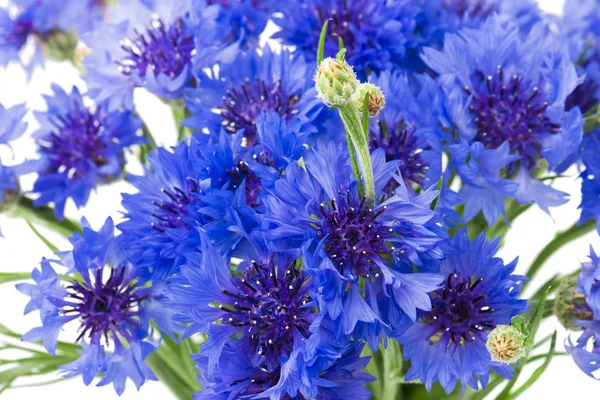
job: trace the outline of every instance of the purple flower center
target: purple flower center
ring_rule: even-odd
[[[166,27],[160,18],[152,19],[148,30],[144,33],[136,32],[135,37],[122,40],[121,47],[128,55],[118,62],[122,74],[129,75],[135,72],[143,78],[146,74],[149,67],[155,75],[162,73],[174,79],[187,67],[193,55],[194,49],[194,39],[185,22],[181,19],[177,19],[170,27]]]
[[[262,186],[260,178],[250,169],[248,164],[240,159],[236,166],[226,171],[231,179],[231,185],[228,187],[232,190],[236,190],[245,180],[246,204],[256,209],[259,205],[259,200],[258,198],[262,190]]]
[[[161,190],[164,195],[164,201],[160,202],[153,202],[157,209],[152,215],[156,221],[152,223],[152,227],[158,231],[164,233],[166,229],[180,229],[191,230],[192,228],[184,220],[189,214],[189,205],[198,203],[197,197],[193,194],[197,191],[197,184],[190,178],[184,191],[178,187],[174,187],[170,189],[162,188]]]
[[[496,325],[493,320],[494,309],[487,304],[488,297],[485,291],[484,285],[480,285],[484,278],[475,278],[465,277],[453,273],[448,275],[445,287],[432,293],[432,309],[423,319],[427,324],[435,326],[437,334],[436,340],[443,340],[448,343],[452,342],[457,345],[475,341],[479,337],[486,331],[494,329]]]
[[[401,122],[392,127],[388,126],[385,121],[381,121],[371,128],[370,143],[371,149],[382,148],[385,152],[387,161],[399,160],[402,176],[406,182],[414,183],[422,187],[426,181],[425,176],[429,168],[420,155],[423,149],[416,135],[416,127],[413,125],[408,126],[403,119]],[[391,193],[398,187],[398,183],[392,178],[386,188],[387,192]]]
[[[316,6],[316,12],[320,27],[328,20],[330,21],[328,25],[328,31],[334,36],[342,39],[348,55],[351,56],[357,44],[357,39],[355,34],[363,31],[362,26],[364,24],[365,16],[362,12],[368,7],[368,0],[356,0],[352,1],[344,0],[343,1],[329,2],[328,7]]]
[[[497,2],[493,0],[444,0],[443,7],[456,13],[460,18],[469,17],[475,17],[484,19],[490,17],[493,13],[497,11]]]
[[[285,270],[271,265],[265,266],[253,262],[242,274],[242,278],[234,278],[233,283],[237,290],[236,294],[225,289],[221,290],[232,300],[227,304],[222,304],[218,307],[223,311],[221,318],[222,323],[239,327],[243,334],[243,338],[248,341],[253,352],[263,357],[269,365],[278,365],[280,357],[290,355],[295,340],[299,335],[306,338],[310,336],[309,327],[315,318],[311,305],[313,301],[308,292],[306,283],[308,278],[302,271],[297,270],[292,263]]]
[[[229,90],[223,100],[223,106],[218,108],[224,120],[223,124],[226,130],[232,134],[241,129],[245,130],[244,134],[248,145],[256,144],[256,118],[264,111],[275,111],[281,116],[288,120],[298,112],[295,106],[300,99],[300,94],[289,94],[279,81],[271,83],[267,83],[257,78],[254,82],[247,80],[238,88],[233,88]]]
[[[55,129],[49,134],[37,141],[42,152],[46,154],[49,162],[47,173],[57,173],[65,175],[70,179],[77,179],[82,177],[91,170],[106,164],[108,156],[108,147],[105,141],[104,114],[100,108],[93,112],[87,109],[81,109],[62,116],[54,116],[52,120]]]
[[[566,103],[566,109],[569,110],[576,106],[579,106],[582,112],[585,113],[591,110],[600,100],[597,95],[600,84],[596,79],[588,75],[582,84],[577,87],[567,98]],[[586,50],[585,57],[580,64],[581,69],[580,73],[584,73],[587,68],[592,64],[596,64],[597,67],[600,67],[600,42],[593,36],[587,38],[590,47]]]
[[[529,169],[536,166],[536,159],[541,158],[542,141],[548,136],[559,132],[561,126],[551,122],[545,114],[548,104],[544,94],[540,89],[543,82],[534,83],[526,80],[517,75],[505,79],[502,68],[499,66],[496,74],[485,76],[478,71],[473,80],[475,84],[474,88],[464,88],[468,95],[473,95],[473,99],[469,109],[473,115],[477,130],[476,140],[482,142],[486,148],[495,149],[506,141],[509,143],[511,153],[521,156],[519,163]],[[517,161],[509,166],[509,174],[515,173]]]
[[[375,210],[371,209],[372,203],[367,202],[365,198],[358,200],[348,191],[339,196],[337,202],[334,198],[329,203],[320,205],[320,222],[317,226],[317,235],[319,239],[325,238],[324,248],[332,261],[342,275],[352,280],[356,280],[360,277],[371,279],[378,278],[381,272],[379,264],[383,262],[383,257],[394,253],[394,248],[387,243],[395,233],[376,219],[386,210],[385,206]]]
[[[103,283],[103,267],[96,270],[94,282],[80,281],[72,281],[71,285],[67,287],[68,295],[63,305],[61,312],[66,315],[75,314],[81,316],[81,331],[77,339],[78,341],[88,334],[92,342],[98,342],[103,335],[108,345],[109,333],[114,339],[119,334],[127,338],[133,334],[133,330],[140,327],[138,308],[139,304],[148,297],[148,294],[140,294],[134,283],[124,281],[125,273],[125,266],[117,269],[111,268],[109,278]]]
[[[0,38],[0,44],[4,45],[8,45],[17,49],[21,49],[22,47],[27,41],[30,34],[34,33],[33,21],[29,20],[17,20],[15,24],[14,28],[7,36]]]

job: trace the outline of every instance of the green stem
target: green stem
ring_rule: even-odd
[[[156,351],[146,358],[146,362],[154,372],[159,380],[170,389],[173,394],[180,400],[190,400],[194,392],[172,369],[160,356]]]
[[[356,153],[354,149],[351,138],[347,130],[346,132],[346,136],[349,154],[350,154],[351,163],[354,177],[358,181],[362,180],[356,157]],[[362,185],[363,184],[359,184],[358,188],[360,196],[364,196],[364,189]]]
[[[71,236],[75,232],[82,232],[80,225],[76,222],[67,218],[60,220],[57,219],[52,208],[47,206],[37,207],[33,206],[33,200],[23,196],[20,198],[18,203],[8,215],[12,218],[23,218],[31,223],[43,226],[54,231],[67,238]]]
[[[590,220],[578,226],[577,223],[568,229],[557,233],[554,239],[546,245],[538,255],[527,271],[526,276],[532,279],[540,270],[548,259],[561,248],[572,241],[577,239],[594,230],[596,225],[594,220]],[[527,286],[530,281],[524,283],[522,291]]]
[[[358,110],[351,104],[347,104],[338,107],[347,132],[356,151],[356,154],[361,167],[367,200],[373,201],[375,197],[374,179],[368,143],[365,137],[361,120]]]

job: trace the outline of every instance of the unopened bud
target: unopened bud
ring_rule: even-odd
[[[317,70],[315,77],[315,83],[319,98],[325,103],[330,106],[343,105],[352,101],[352,97],[357,90],[360,84],[351,66],[344,60],[340,60],[332,58],[327,58],[322,61]]]
[[[510,364],[514,363],[526,355],[529,349],[528,340],[527,336],[513,326],[499,325],[489,334],[486,346],[491,356],[492,361]]]
[[[368,100],[368,111],[370,116],[373,117],[379,114],[380,111],[384,108],[385,104],[385,98],[380,88],[372,84],[368,83],[364,83],[359,86],[358,90],[354,93],[353,100],[361,113],[365,106],[364,102],[367,94],[369,95]]]
[[[585,295],[576,291],[578,287],[577,281],[577,277],[572,277],[561,282],[554,304],[554,313],[565,328],[571,330],[581,330],[581,327],[574,322],[577,320],[591,320],[593,317],[593,313],[586,302]]]
[[[57,29],[53,29],[44,39],[43,45],[42,47],[46,56],[53,61],[71,61],[74,59],[75,51],[79,42],[77,35],[72,31],[64,31]]]

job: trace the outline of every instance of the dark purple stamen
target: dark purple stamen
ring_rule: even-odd
[[[298,111],[295,106],[300,99],[300,94],[288,94],[279,81],[278,82],[268,83],[257,78],[254,82],[247,80],[238,88],[233,88],[227,91],[226,96],[223,97],[223,106],[217,109],[221,114],[223,118],[223,124],[226,130],[231,133],[235,133],[241,129],[245,130],[244,135],[249,145],[256,144],[256,119],[262,111],[275,111],[287,120],[291,119]]]
[[[228,189],[235,190],[245,181],[246,200],[246,204],[254,208],[259,207],[259,201],[258,197],[262,190],[262,186],[260,178],[250,169],[248,163],[240,159],[236,166],[226,171],[231,179],[231,184]]]
[[[67,287],[68,295],[61,310],[63,315],[78,315],[81,319],[80,333],[77,340],[82,340],[87,334],[92,342],[99,341],[103,335],[108,345],[110,336],[114,338],[118,335],[128,338],[132,334],[133,330],[140,327],[138,308],[139,304],[148,297],[147,293],[141,296],[134,283],[125,281],[125,266],[117,269],[111,268],[109,278],[103,283],[103,268],[96,269],[94,282],[81,281],[72,281],[71,285]]]
[[[320,206],[320,221],[316,228],[319,239],[326,238],[324,248],[334,264],[343,275],[354,279],[363,278],[374,279],[380,276],[380,268],[375,261],[382,261],[385,256],[393,254],[396,250],[387,243],[395,234],[393,230],[385,226],[377,220],[378,216],[385,211],[385,206],[375,210],[371,209],[372,203],[367,202],[364,197],[360,200],[356,199],[347,191],[339,196],[337,200],[332,200],[328,203]]]
[[[168,75],[171,79],[175,79],[189,63],[193,55],[194,49],[194,39],[185,22],[180,18],[167,28],[159,18],[152,20],[148,29],[145,33],[135,32],[135,36],[124,40],[121,44],[122,49],[127,53],[126,57],[117,62],[123,74],[130,75],[135,71],[144,78],[149,67],[155,75],[161,73]]]
[[[494,329],[496,325],[493,320],[494,309],[489,306],[488,299],[483,282],[483,278],[476,278],[464,277],[452,272],[447,276],[445,287],[432,293],[432,310],[423,317],[423,322],[436,327],[439,336],[434,340],[443,340],[459,345],[476,340],[484,332]]]
[[[156,202],[152,203],[156,206],[156,211],[151,214],[155,220],[151,226],[156,230],[164,233],[166,229],[180,229],[191,230],[192,228],[184,220],[189,214],[189,205],[194,204],[198,204],[198,200],[194,193],[198,190],[196,182],[190,178],[184,190],[178,187],[168,188],[162,188],[161,190],[164,195],[164,200],[161,202]]]
[[[545,138],[560,131],[560,125],[551,122],[547,117],[545,112],[549,105],[542,90],[544,82],[532,82],[524,79],[517,75],[509,77],[504,76],[502,67],[499,66],[495,74],[486,76],[479,72],[474,77],[477,83],[475,88],[464,87],[466,93],[474,96],[469,109],[473,115],[477,130],[476,140],[482,142],[486,148],[496,149],[507,140],[512,153],[521,156],[519,163],[529,169],[536,166],[536,160],[541,158],[542,143]],[[516,172],[517,162],[513,162],[508,169],[509,176]]]
[[[370,149],[382,148],[385,152],[387,161],[400,160],[400,169],[403,179],[407,182],[416,184],[422,187],[426,182],[425,175],[429,168],[421,156],[423,148],[416,135],[417,126],[409,125],[403,120],[393,126],[389,126],[382,120],[370,128]],[[398,183],[392,178],[386,187],[387,193],[392,193],[398,187]]]
[[[225,289],[221,290],[232,300],[227,304],[222,304],[218,307],[223,311],[221,318],[222,324],[229,324],[240,328],[243,333],[244,340],[247,340],[255,353],[264,357],[268,365],[277,365],[280,356],[289,356],[294,344],[294,340],[299,336],[306,338],[310,336],[309,327],[315,318],[311,305],[313,301],[308,292],[306,283],[308,278],[302,271],[298,270],[291,263],[285,270],[271,265],[264,266],[252,261],[250,266],[244,271],[241,278],[234,278],[234,285],[239,290],[236,294]]]
[[[598,99],[596,94],[600,86],[598,80],[590,76],[586,76],[584,82],[577,87],[567,98],[566,103],[566,109],[569,110],[576,106],[580,107],[582,113],[586,113],[592,109],[600,100]],[[596,68],[600,67],[600,40],[597,40],[596,37],[588,37],[587,40],[588,46],[582,59],[578,65],[584,71],[591,65],[595,64]]]
[[[17,49],[21,49],[28,39],[29,35],[35,33],[33,23],[31,20],[17,20],[15,24],[14,29],[7,35],[3,37],[0,37],[0,44],[7,45]]]
[[[49,163],[47,173],[58,173],[66,175],[70,179],[77,179],[85,175],[90,169],[107,164],[107,145],[104,139],[104,114],[100,108],[94,111],[83,108],[79,110],[73,111],[66,115],[58,115],[52,116],[53,131],[38,141],[41,151],[47,155]]]
[[[448,10],[450,10],[457,14],[460,18],[469,17],[475,17],[484,19],[490,17],[493,13],[497,11],[498,7],[497,1],[493,0],[444,0],[443,6]]]

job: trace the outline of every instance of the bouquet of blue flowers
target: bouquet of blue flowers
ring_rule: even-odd
[[[19,64],[29,76],[50,63],[72,64],[84,84],[66,88],[52,81],[43,107],[34,111],[29,104],[0,105],[0,146],[9,149],[19,139],[35,142],[36,154],[0,153],[0,210],[2,217],[21,219],[51,251],[30,274],[0,270],[0,284],[12,283],[28,300],[24,312],[39,315],[38,324],[18,333],[0,319],[0,391],[81,377],[84,384],[111,385],[120,396],[129,382],[139,390],[147,380],[159,380],[180,400],[313,400],[515,399],[537,382],[555,356],[568,355],[592,379],[600,372],[600,258],[593,249],[578,271],[558,274],[543,282],[536,278],[548,259],[566,244],[600,228],[600,0],[570,0],[561,17],[544,13],[531,0],[12,0],[0,8],[0,66]],[[581,195],[581,218],[546,245],[521,276],[515,273],[517,260],[506,262],[496,255],[514,221],[534,204],[548,213],[568,202],[571,195]],[[123,181],[130,187],[122,196],[122,217],[99,226],[69,218],[70,209],[84,207],[98,188]],[[138,93],[159,99],[172,111],[177,144],[171,148],[158,145],[148,118],[139,110]],[[537,334],[542,321],[553,316],[572,333],[561,348],[556,334]],[[574,170],[582,193],[564,193],[554,183]],[[69,239],[67,247],[53,245],[51,234]],[[521,296],[526,286],[536,283],[528,299]]]

